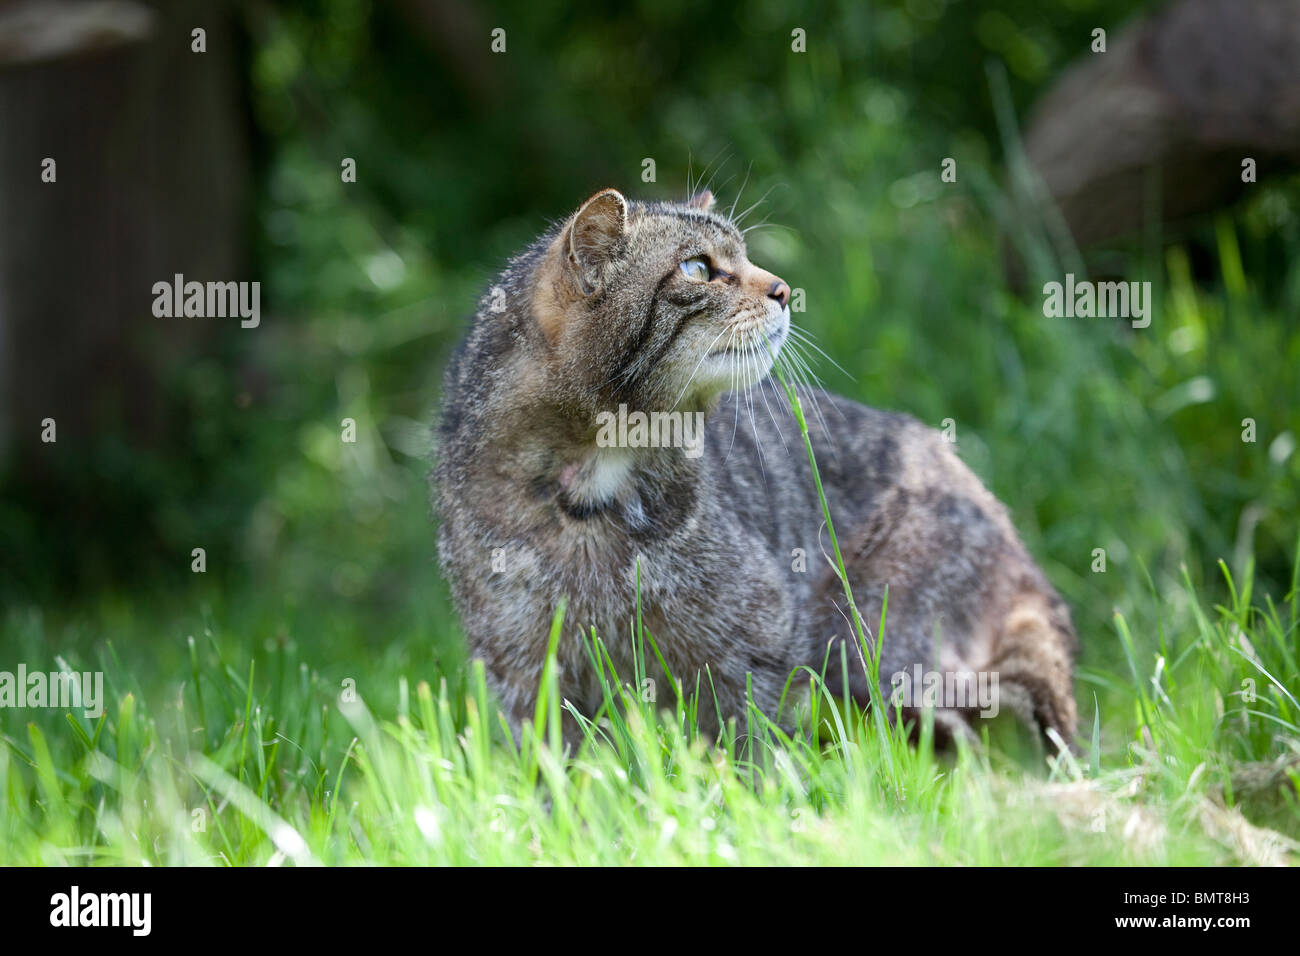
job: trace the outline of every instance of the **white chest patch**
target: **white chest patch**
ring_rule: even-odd
[[[633,466],[633,456],[625,449],[602,449],[596,451],[584,463],[567,466],[561,474],[561,483],[571,500],[593,507],[603,506],[615,500],[630,483]]]

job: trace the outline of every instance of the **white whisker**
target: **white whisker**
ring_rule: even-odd
[[[790,328],[791,334],[803,344],[815,351],[851,380],[856,381],[855,377],[841,366],[828,354],[818,346],[807,331],[791,324]]]
[[[692,383],[702,363],[708,356],[713,347],[721,336],[728,331],[725,326],[702,353],[700,358],[697,362],[680,394],[670,407],[672,409],[676,409]]]
[[[766,482],[765,458],[763,450],[764,444],[758,431],[756,419],[754,414],[753,391],[757,380],[751,381],[748,373],[752,372],[757,376],[757,356],[753,349],[746,349],[744,356],[746,375],[745,400],[751,423],[751,431],[753,435],[761,471]]]
[[[734,222],[734,215],[736,206],[747,184],[752,170],[753,162],[751,161],[747,170],[745,178],[740,189],[737,193],[729,210],[727,219]]]
[[[777,187],[774,185],[767,190],[757,201],[747,208],[737,217],[732,221],[738,228],[749,214],[764,202],[768,196]]]

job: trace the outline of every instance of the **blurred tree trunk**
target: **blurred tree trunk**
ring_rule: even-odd
[[[1024,152],[1046,195],[1040,195],[1036,183],[1014,182],[1026,224],[1043,218],[1039,203],[1046,198],[1058,209],[1075,245],[1082,249],[1141,234],[1146,229],[1159,227],[1167,238],[1196,217],[1230,204],[1249,187],[1243,180],[1243,159],[1253,159],[1258,179],[1300,165],[1300,0],[1174,0],[1112,34],[1105,52],[1084,53],[1034,106],[1024,133]]]
[[[39,1],[0,5],[0,470],[40,482],[56,456],[75,461],[103,431],[119,431],[127,447],[150,446],[169,436],[176,425],[163,399],[169,377],[193,358],[215,329],[204,319],[162,319],[152,316],[152,285],[180,273],[202,281],[244,279],[249,152],[231,6],[225,2],[194,0],[152,5],[127,0]],[[58,448],[40,444],[41,420],[57,421]],[[206,53],[191,52],[191,30],[206,29]],[[56,182],[42,182],[43,160],[54,159]]]

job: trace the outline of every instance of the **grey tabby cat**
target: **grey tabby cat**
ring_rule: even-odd
[[[843,674],[839,642],[853,637],[842,583],[822,556],[829,547],[811,470],[788,402],[755,398],[755,385],[790,334],[789,286],[749,261],[743,236],[706,191],[687,203],[634,202],[607,188],[509,262],[488,292],[446,375],[434,492],[441,523],[439,554],[474,655],[484,661],[491,685],[515,726],[533,714],[553,613],[562,596],[569,599],[557,656],[561,694],[590,717],[603,699],[583,641],[593,629],[608,644],[621,677],[632,675],[636,564],[640,559],[643,619],[675,677],[689,690],[701,687],[700,725],[707,732],[743,712],[748,674],[756,704],[773,716],[791,672],[802,665],[823,672],[837,694],[846,682],[859,703],[890,691],[890,674],[996,675],[1000,702],[1040,730],[1071,740],[1077,723],[1071,676],[1077,643],[1067,608],[1021,544],[1006,512],[935,432],[907,416],[878,411],[826,393],[803,394],[823,411],[808,426],[858,609],[871,628],[889,591],[879,688],[870,688],[855,641]],[[701,447],[608,447],[599,438],[601,415],[620,408],[704,416]],[[940,734],[966,733],[976,713],[968,702],[940,700],[935,723]],[[911,720],[920,704],[903,700],[894,713]],[[655,663],[648,672],[660,688],[670,687]]]

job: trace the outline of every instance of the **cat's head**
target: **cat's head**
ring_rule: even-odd
[[[651,410],[704,405],[722,392],[754,384],[768,372],[789,331],[790,288],[781,278],[749,262],[743,235],[729,219],[713,211],[714,199],[707,190],[686,203],[632,202],[612,188],[589,197],[563,224],[550,242],[536,272],[530,313],[545,339],[555,370],[600,404],[625,402],[632,408]]]

